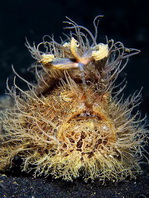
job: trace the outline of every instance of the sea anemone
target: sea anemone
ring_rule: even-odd
[[[36,63],[31,67],[35,74],[36,78],[36,83],[32,83],[28,82],[14,71],[17,76],[27,83],[29,89],[26,91],[22,90],[16,83],[16,76],[14,79],[14,85],[11,89],[7,86],[9,93],[14,101],[14,105],[2,112],[0,123],[1,123],[0,140],[0,170],[4,171],[8,170],[14,166],[14,160],[18,155],[22,162],[20,166],[21,171],[30,172],[36,176],[47,176],[51,175],[55,178],[61,178],[68,181],[72,181],[76,178],[81,177],[86,181],[90,180],[99,179],[103,184],[108,181],[116,182],[121,181],[127,178],[134,178],[141,173],[140,163],[144,155],[144,147],[147,143],[147,136],[148,132],[145,128],[145,118],[141,119],[140,113],[133,110],[140,102],[140,91],[136,92],[126,99],[119,96],[127,84],[123,81],[118,85],[115,84],[117,78],[126,65],[130,56],[137,54],[140,50],[125,48],[121,42],[115,42],[112,40],[107,40],[105,44],[101,43],[97,43],[98,27],[98,21],[99,15],[94,20],[95,36],[86,28],[69,19],[67,29],[71,29],[70,35],[66,35],[66,40],[62,40],[58,44],[51,36],[48,42],[45,36],[40,44],[31,46],[27,41],[26,45],[31,53],[32,57],[36,59]]]

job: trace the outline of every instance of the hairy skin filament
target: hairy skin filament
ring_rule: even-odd
[[[18,86],[14,77],[14,87],[10,89],[7,82],[7,86],[10,95],[13,99],[14,105],[2,111],[0,115],[0,170],[4,171],[8,170],[14,166],[16,156],[21,158],[22,162],[20,166],[22,171],[33,173],[36,176],[47,176],[51,175],[55,178],[61,178],[68,181],[72,181],[81,176],[85,181],[99,179],[104,185],[107,181],[118,182],[128,178],[132,179],[142,172],[140,165],[141,160],[145,156],[144,147],[147,143],[147,138],[148,132],[145,128],[145,118],[141,120],[139,112],[133,113],[134,108],[139,105],[141,96],[140,91],[136,93],[124,100],[120,95],[125,87],[125,80],[118,85],[115,84],[117,78],[128,62],[129,57],[139,53],[139,50],[125,48],[121,42],[115,42],[111,39],[105,43],[97,43],[98,27],[98,20],[100,16],[97,16],[93,22],[95,29],[95,36],[86,28],[69,19],[67,29],[71,29],[70,35],[67,35],[67,40],[57,43],[52,37],[50,41],[46,41],[44,36],[43,42],[32,46],[27,42],[27,46],[36,62],[32,68],[36,77],[36,84],[32,84],[21,77],[13,70],[16,76],[27,83],[29,90],[25,91]],[[41,46],[45,48],[44,52],[40,50]],[[19,90],[20,94],[16,94]]]

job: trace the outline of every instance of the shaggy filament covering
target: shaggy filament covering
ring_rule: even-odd
[[[140,113],[138,111],[134,113],[134,108],[139,105],[141,97],[140,91],[136,92],[126,99],[120,96],[126,84],[125,81],[116,86],[115,82],[121,72],[127,64],[129,57],[138,53],[140,50],[125,48],[121,42],[115,42],[112,40],[107,40],[106,44],[101,43],[97,43],[98,27],[98,23],[99,15],[94,20],[95,36],[86,28],[69,19],[67,29],[71,30],[70,35],[66,35],[66,41],[61,40],[61,43],[57,43],[53,37],[44,37],[40,44],[31,46],[28,42],[26,44],[36,62],[31,68],[35,74],[37,82],[33,84],[27,81],[13,70],[17,77],[26,82],[29,89],[26,91],[22,90],[16,82],[16,76],[14,79],[14,85],[11,89],[7,86],[10,95],[13,99],[14,105],[1,112],[0,124],[0,170],[4,171],[8,170],[14,166],[14,159],[18,156],[22,159],[21,170],[26,172],[30,172],[37,176],[47,176],[51,175],[55,178],[61,178],[68,181],[73,181],[75,178],[82,177],[85,181],[99,179],[104,184],[108,181],[116,182],[121,181],[127,178],[134,178],[141,173],[140,163],[143,157],[146,156],[144,147],[147,143],[147,136],[148,132],[145,128],[145,118],[141,119]]]

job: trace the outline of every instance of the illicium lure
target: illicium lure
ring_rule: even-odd
[[[28,84],[29,90],[25,91],[19,88],[14,79],[14,86],[12,89],[8,88],[10,94],[14,100],[14,106],[2,112],[1,121],[0,144],[0,170],[4,171],[9,169],[14,166],[16,156],[22,159],[21,170],[27,172],[33,172],[35,176],[47,176],[51,175],[55,178],[61,178],[68,181],[73,181],[75,178],[82,177],[85,181],[99,179],[103,184],[107,181],[117,182],[129,178],[135,178],[136,175],[141,173],[140,162],[144,155],[143,151],[146,144],[148,131],[146,130],[144,125],[145,119],[140,120],[140,113],[132,113],[133,109],[140,103],[140,91],[125,99],[119,96],[125,86],[123,82],[119,85],[115,85],[115,82],[120,73],[125,67],[130,56],[137,54],[140,50],[125,48],[121,42],[115,42],[111,39],[105,43],[97,43],[98,27],[98,21],[99,15],[94,20],[95,36],[88,29],[80,25],[69,19],[67,29],[71,29],[70,35],[66,35],[66,39],[59,44],[52,37],[50,41],[43,40],[40,44],[31,46],[27,41],[27,46],[36,62],[33,67],[37,81],[36,84],[31,84],[21,77],[14,71],[16,75]],[[19,90],[20,94],[16,95],[16,90]],[[41,45],[46,51],[41,51]]]

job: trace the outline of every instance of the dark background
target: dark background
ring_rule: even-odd
[[[63,29],[64,24],[62,22],[67,19],[64,17],[67,16],[76,22],[88,28],[93,32],[93,27],[92,22],[95,16],[102,14],[105,16],[100,21],[98,42],[104,42],[104,35],[107,35],[110,40],[112,38],[116,41],[122,41],[126,47],[140,48],[141,52],[139,55],[131,57],[129,63],[123,73],[127,73],[127,78],[128,84],[124,94],[127,95],[132,94],[137,89],[144,88],[142,92],[143,96],[143,100],[140,108],[143,114],[148,113],[149,114],[149,69],[149,29],[148,25],[149,9],[149,0],[132,0],[126,1],[114,0],[89,0],[91,1],[83,0],[52,0],[54,1],[46,0],[12,0],[14,1],[6,0],[0,0],[0,95],[4,94],[6,89],[5,83],[8,76],[10,79],[10,85],[12,84],[13,74],[11,67],[12,63],[16,71],[22,76],[28,80],[31,81],[33,77],[26,69],[34,62],[25,46],[25,36],[31,44],[34,40],[37,45],[41,41],[44,35],[55,35],[55,40],[59,40],[59,36],[62,36],[62,32],[68,32]],[[20,86],[23,88],[24,84],[20,82]]]

